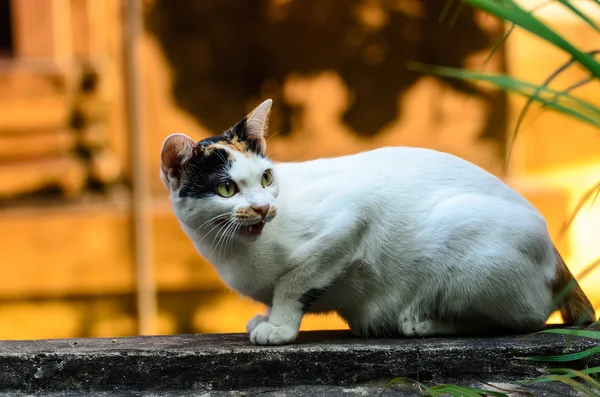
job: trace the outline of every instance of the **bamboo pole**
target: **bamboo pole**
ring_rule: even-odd
[[[143,85],[141,81],[143,64],[140,60],[139,48],[141,37],[143,33],[141,0],[126,0],[125,65],[127,80],[130,144],[133,188],[132,186],[132,207],[134,223],[134,248],[137,290],[138,330],[139,335],[156,334],[157,314],[157,302],[152,253],[152,224],[150,214],[150,195],[146,165],[144,154],[146,153],[143,136]]]

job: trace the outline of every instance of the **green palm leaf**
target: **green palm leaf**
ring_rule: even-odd
[[[593,339],[600,340],[600,331],[589,330],[573,329],[556,328],[554,329],[550,329],[542,330],[533,334],[546,333],[550,333],[567,335],[584,337]]]
[[[558,0],[558,1],[571,11],[578,17],[582,20],[584,21],[590,26],[597,32],[600,33],[600,29],[595,23],[595,22],[573,5],[570,1],[566,0]]]
[[[565,368],[549,369],[549,372],[554,373],[564,373],[563,376],[572,378],[577,377],[582,377],[588,376],[591,374],[596,374],[600,373],[600,367],[592,367],[594,368],[589,368],[578,371],[573,371],[575,370]],[[554,380],[545,376],[538,378],[524,381],[525,383],[529,383],[548,382]],[[590,377],[593,382],[597,383],[599,382]],[[597,387],[600,389],[600,386]]]
[[[592,125],[600,129],[600,108],[595,106],[588,102],[568,94],[563,93],[550,88],[537,85],[504,75],[484,73],[453,68],[425,65],[420,63],[412,62],[407,66],[411,69],[432,74],[466,80],[488,83],[505,90],[534,100],[553,110],[566,114]]]
[[[586,396],[591,397],[599,397],[596,393],[570,377],[563,375],[549,375],[546,377],[550,381],[558,381],[564,383],[581,392]]]
[[[577,62],[590,71],[593,76],[600,77],[600,64],[595,61],[593,57],[579,49],[526,10],[522,8],[512,0],[461,0],[464,2],[493,15],[505,21],[511,22],[517,25],[543,39],[547,42],[561,49],[571,55]]]
[[[574,361],[589,357],[595,354],[600,353],[600,346],[597,346],[580,352],[562,355],[550,356],[544,356],[528,357],[524,359],[530,361],[545,362],[567,362]]]

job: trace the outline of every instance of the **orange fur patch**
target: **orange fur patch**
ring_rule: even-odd
[[[236,135],[230,140],[225,139],[213,144],[209,145],[204,148],[204,156],[210,156],[214,149],[218,148],[220,145],[249,156],[249,155],[253,155],[246,141],[240,139]],[[229,159],[231,159],[231,154],[228,154]]]
[[[554,296],[566,292],[566,295],[562,301],[558,303],[561,315],[564,323],[570,325],[591,323],[595,321],[595,313],[591,303],[583,291],[566,265],[560,254],[555,248],[555,254],[557,262],[556,277],[553,287],[553,292]]]

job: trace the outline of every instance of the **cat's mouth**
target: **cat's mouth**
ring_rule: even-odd
[[[265,225],[265,221],[261,219],[261,221],[255,224],[244,226],[241,228],[239,233],[243,235],[253,236],[257,236],[261,234],[263,229]]]
[[[244,236],[257,236],[261,234],[265,225],[265,220],[261,220],[258,222],[253,224],[240,226],[237,233]],[[222,226],[227,224],[227,220],[217,220],[215,223]]]

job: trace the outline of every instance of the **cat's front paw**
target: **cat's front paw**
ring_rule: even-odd
[[[257,314],[247,322],[246,327],[248,334],[251,334],[258,324],[262,323],[263,322],[268,321],[268,316],[261,314]]]
[[[403,335],[407,337],[427,337],[451,334],[453,333],[452,327],[435,321],[429,320],[418,321],[414,319],[405,319],[401,324],[401,330]]]
[[[277,326],[267,321],[258,323],[250,334],[250,339],[253,344],[258,345],[282,345],[291,343],[297,337],[298,330],[291,327],[283,326]]]

